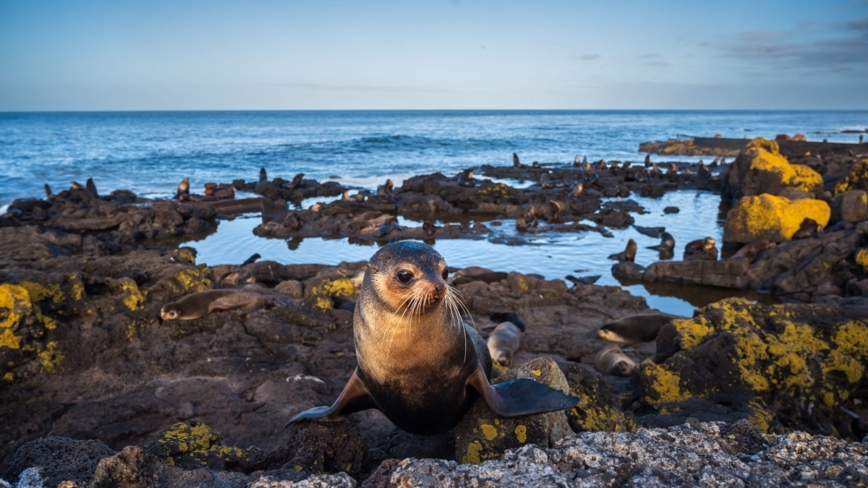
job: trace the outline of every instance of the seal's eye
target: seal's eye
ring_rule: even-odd
[[[413,277],[413,273],[409,271],[405,270],[401,270],[397,272],[397,277],[400,282],[405,284],[411,281]]]
[[[445,268],[444,269],[441,276],[442,276],[443,280],[446,280],[448,277],[448,270],[449,269]]]

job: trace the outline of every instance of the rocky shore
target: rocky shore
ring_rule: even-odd
[[[479,403],[451,434],[421,438],[400,431],[373,409],[332,424],[303,423],[283,428],[290,416],[313,406],[331,403],[355,368],[352,314],[365,262],[347,262],[334,266],[256,261],[240,265],[198,262],[194,249],[178,246],[179,239],[212,233],[226,211],[209,198],[152,202],[121,190],[102,197],[93,189],[71,189],[46,199],[17,200],[0,219],[0,413],[0,478],[18,486],[272,486],[385,486],[446,485],[587,486],[701,484],[742,485],[868,485],[868,374],[868,158],[844,153],[785,157],[773,141],[754,140],[728,165],[592,162],[561,166],[516,164],[508,167],[484,167],[456,176],[436,174],[409,178],[401,187],[362,192],[299,178],[223,184],[260,195],[265,222],[254,232],[267,237],[342,237],[378,243],[398,239],[494,238],[486,219],[515,219],[519,238],[550,232],[600,231],[630,226],[642,208],[630,195],[655,197],[686,187],[720,192],[728,213],[724,242],[727,258],[663,260],[644,268],[626,259],[612,270],[630,279],[768,291],[786,302],[769,307],[732,297],[664,325],[654,341],[623,348],[637,366],[628,378],[601,374],[594,369],[594,356],[606,343],[596,335],[602,323],[648,311],[646,301],[619,288],[475,268],[451,269],[452,281],[469,308],[465,320],[482,330],[494,312],[515,312],[528,326],[511,370],[499,370],[493,382],[524,376],[580,397],[580,405],[567,411],[518,419],[496,419]],[[272,307],[231,309],[188,321],[160,320],[162,305],[195,291],[242,287],[268,298]],[[343,194],[347,197],[293,211],[288,204],[306,197]],[[468,214],[477,217],[474,226],[461,223]]]

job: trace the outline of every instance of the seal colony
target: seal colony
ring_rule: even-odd
[[[459,422],[477,399],[481,397],[491,411],[501,417],[515,417],[561,410],[575,406],[579,399],[528,379],[519,379],[494,385],[489,382],[492,366],[487,344],[474,329],[463,322],[459,307],[463,307],[455,289],[446,284],[448,273],[444,259],[430,246],[414,241],[399,241],[385,246],[374,254],[367,266],[354,315],[354,337],[358,364],[352,376],[333,405],[314,407],[293,417],[289,423],[305,420],[338,420],[351,413],[375,407],[398,427],[410,433],[428,435],[447,432]]]

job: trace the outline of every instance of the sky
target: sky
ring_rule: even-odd
[[[532,1],[255,1],[37,1],[0,0],[0,111],[137,110],[480,109],[868,109],[868,0],[770,1]]]

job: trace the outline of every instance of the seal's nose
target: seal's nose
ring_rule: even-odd
[[[445,289],[446,283],[442,281],[435,283],[435,286],[434,284],[435,289],[438,293],[442,291],[443,291],[444,287]]]

